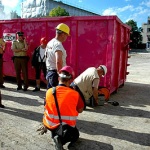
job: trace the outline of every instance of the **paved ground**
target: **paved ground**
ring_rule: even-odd
[[[129,54],[132,56],[129,60],[130,65],[128,68],[129,74],[126,82],[124,87],[119,89],[117,94],[111,95],[111,99],[119,102],[121,106],[113,106],[110,104],[106,104],[93,109],[89,107],[79,116],[78,120],[77,125],[80,131],[80,136],[81,138],[77,150],[145,150],[150,150],[150,93],[150,53],[139,53],[133,52]],[[33,87],[29,87],[29,91],[25,92],[21,91],[17,92],[15,83],[7,80],[5,83],[6,88],[1,90],[2,93],[3,103],[6,107],[5,109],[0,109],[0,150],[54,150],[54,144],[51,139],[49,131],[46,135],[39,135],[36,131],[40,124],[42,119],[43,111],[43,101],[45,94],[46,89],[42,89],[42,91],[34,93],[32,91]]]

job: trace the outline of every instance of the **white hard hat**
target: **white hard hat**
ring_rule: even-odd
[[[104,72],[103,78],[106,74],[107,72],[107,67],[104,65],[100,65],[100,68],[102,68]]]

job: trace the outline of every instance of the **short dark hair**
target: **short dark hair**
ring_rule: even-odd
[[[64,33],[64,32],[58,29],[56,29],[56,33],[60,34]]]
[[[20,31],[19,31],[15,34],[18,34],[18,36],[23,36],[24,34],[24,32]]]

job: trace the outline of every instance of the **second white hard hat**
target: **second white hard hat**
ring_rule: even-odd
[[[101,65],[98,67],[101,67],[103,69],[104,73],[103,77],[104,76],[105,76],[107,72],[107,67],[105,65]]]

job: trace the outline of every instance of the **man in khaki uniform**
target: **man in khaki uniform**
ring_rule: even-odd
[[[2,84],[4,83],[3,76],[3,55],[5,48],[5,43],[3,39],[1,37],[0,39],[0,88],[4,88],[6,87]]]
[[[22,88],[21,73],[22,70],[22,73],[24,81],[24,89],[22,90],[27,91],[28,85],[28,65],[27,67],[28,63],[27,54],[28,46],[26,41],[24,37],[24,33],[22,32],[17,32],[17,40],[13,41],[12,45],[12,49],[14,53],[14,64],[16,73],[17,85],[18,85],[17,90],[21,90]]]

